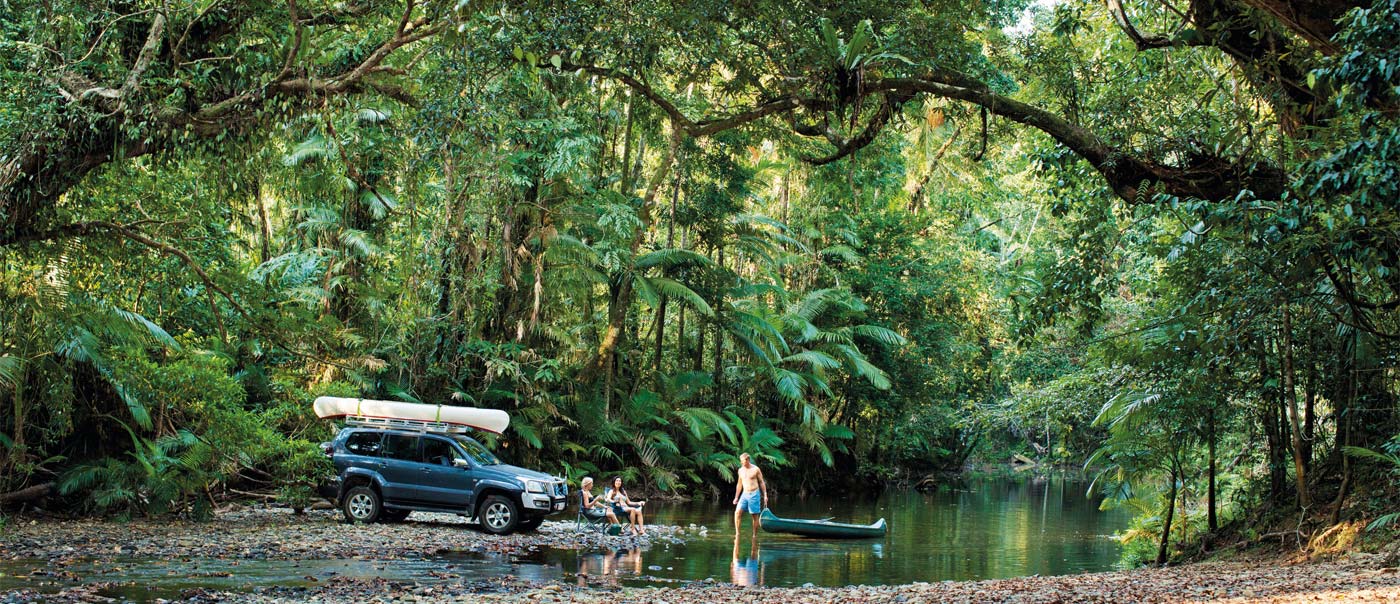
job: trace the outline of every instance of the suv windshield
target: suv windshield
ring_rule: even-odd
[[[452,437],[464,451],[474,465],[496,465],[502,462],[481,444],[473,439],[469,437],[461,435],[453,435]]]

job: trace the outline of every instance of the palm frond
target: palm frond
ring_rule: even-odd
[[[828,354],[818,350],[808,350],[792,354],[782,359],[783,363],[805,363],[814,370],[821,369],[833,369],[841,367],[841,362]]]
[[[666,248],[639,255],[632,265],[638,269],[645,269],[657,267],[666,268],[672,268],[680,266],[710,266],[714,264],[708,257],[690,250],[675,248]]]
[[[160,326],[138,313],[114,307],[107,306],[108,311],[118,319],[150,339],[176,351],[181,350],[180,344],[167,332]]]
[[[22,358],[7,354],[5,355],[0,355],[0,387],[13,388],[19,383],[24,366],[24,362]]]
[[[903,346],[908,341],[902,335],[890,329],[880,326],[863,324],[854,326],[851,329],[853,333],[859,336],[869,338],[888,346]]]
[[[290,153],[283,157],[283,164],[289,166],[297,166],[322,159],[330,154],[330,145],[326,138],[319,133],[314,133],[295,147]]]

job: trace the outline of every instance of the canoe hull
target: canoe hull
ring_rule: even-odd
[[[798,519],[789,519],[778,517],[766,508],[760,517],[761,526],[765,532],[794,534],[811,537],[838,539],[850,539],[871,538],[884,536],[886,532],[886,524],[883,518],[870,525],[862,525]]]
[[[322,396],[312,403],[317,416],[324,419],[332,419],[344,417],[358,417],[407,420],[464,426],[500,434],[509,426],[509,415],[504,411],[499,410],[365,399]]]

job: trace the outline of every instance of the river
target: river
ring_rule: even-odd
[[[777,515],[793,518],[833,518],[839,522],[869,523],[884,517],[890,529],[884,538],[847,541],[820,540],[759,532],[757,540],[750,536],[746,518],[743,536],[736,543],[729,501],[648,504],[648,522],[696,527],[681,544],[663,540],[647,548],[574,549],[539,546],[511,554],[479,550],[439,550],[437,554],[379,559],[373,556],[285,559],[222,557],[152,557],[122,553],[92,558],[76,557],[55,565],[41,558],[0,559],[0,594],[13,589],[37,589],[43,593],[96,580],[109,584],[99,594],[137,602],[177,597],[186,589],[201,588],[244,591],[261,587],[308,587],[332,577],[370,577],[428,585],[460,580],[485,580],[506,575],[533,581],[556,581],[594,585],[674,585],[697,581],[773,586],[878,585],[1079,573],[1113,569],[1119,558],[1119,546],[1110,536],[1128,526],[1129,515],[1121,511],[1099,512],[1097,499],[1085,498],[1086,481],[1072,476],[969,477],[932,492],[892,491],[870,496],[827,493],[798,500],[776,492],[770,506]],[[412,523],[405,530],[455,540],[454,534],[477,529],[426,518]],[[335,521],[312,522],[323,539],[349,529]],[[571,526],[552,530],[574,536]],[[392,536],[395,527],[381,527]],[[573,514],[556,517],[569,522]]]
[[[1040,477],[973,477],[932,492],[891,491],[872,498],[826,494],[798,500],[775,495],[769,505],[780,517],[832,518],[836,521],[866,524],[883,517],[890,527],[884,539],[829,541],[760,532],[756,540],[750,537],[747,518],[742,539],[735,545],[732,509],[727,502],[656,506],[651,522],[709,527],[707,538],[642,550],[585,551],[545,550],[539,557],[569,575],[585,574],[592,578],[613,576],[626,583],[711,580],[749,585],[798,586],[809,583],[820,586],[901,584],[921,581],[970,580],[1036,575],[1054,575],[1111,570],[1120,558],[1120,547],[1111,535],[1125,528],[1131,517],[1124,511],[1099,511],[1099,500],[1085,497],[1088,482],[1075,477],[1058,476]]]

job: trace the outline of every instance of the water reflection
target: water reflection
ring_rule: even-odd
[[[736,535],[734,542],[731,570],[731,583],[741,586],[758,586],[763,585],[763,567],[761,562],[759,541],[755,538],[747,552],[747,557],[741,559],[741,539]]]
[[[585,586],[593,579],[600,579],[603,583],[616,586],[623,576],[640,576],[643,571],[643,549],[639,547],[631,548],[614,548],[598,551],[577,553],[577,559],[574,567],[578,585]]]

